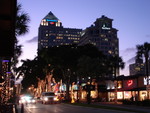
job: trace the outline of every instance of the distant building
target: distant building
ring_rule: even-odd
[[[42,20],[40,24],[38,38],[38,50],[43,48],[47,48],[56,46],[65,45],[78,44],[81,37],[81,33],[82,29],[70,28],[64,28],[62,25],[62,24],[58,18],[51,12],[49,12]]]
[[[80,41],[79,45],[84,45],[89,43],[94,45],[101,51],[106,55],[111,56],[109,55],[114,56],[118,56],[119,54],[119,41],[117,36],[117,32],[118,30],[112,27],[112,23],[113,19],[111,19],[103,15],[102,16],[102,17],[97,19],[94,23],[94,25],[92,25],[84,30],[82,33],[82,37]]]
[[[145,67],[146,69],[145,64],[143,61],[143,59],[136,59],[135,63],[134,64],[130,64],[129,67],[129,74],[132,75],[146,75],[146,71]],[[149,69],[150,71],[150,59],[148,65],[149,63]],[[149,76],[150,76],[150,72],[149,71]]]

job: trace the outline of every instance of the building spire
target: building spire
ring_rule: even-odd
[[[58,20],[56,21],[60,20],[50,11],[44,18],[45,19],[54,20]]]

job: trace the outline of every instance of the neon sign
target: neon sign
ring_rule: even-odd
[[[147,82],[149,82],[148,85],[150,82],[150,75],[147,79],[147,77],[144,77],[144,85],[147,85]]]
[[[110,28],[105,26],[105,24],[103,24],[102,29],[109,30],[110,30]]]
[[[50,24],[56,24],[54,22],[50,22]]]
[[[129,80],[127,81],[127,85],[129,88],[132,84],[133,86],[133,80]]]
[[[58,22],[58,20],[54,20],[46,19],[46,21],[57,22]]]

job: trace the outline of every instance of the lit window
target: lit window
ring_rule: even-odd
[[[108,41],[107,37],[106,39],[105,37],[105,41]]]
[[[110,50],[107,52],[110,54],[112,54],[112,51]]]

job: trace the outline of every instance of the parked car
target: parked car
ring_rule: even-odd
[[[41,96],[42,104],[52,103],[56,103],[59,102],[58,96],[54,94],[56,93],[52,92],[43,92]]]

